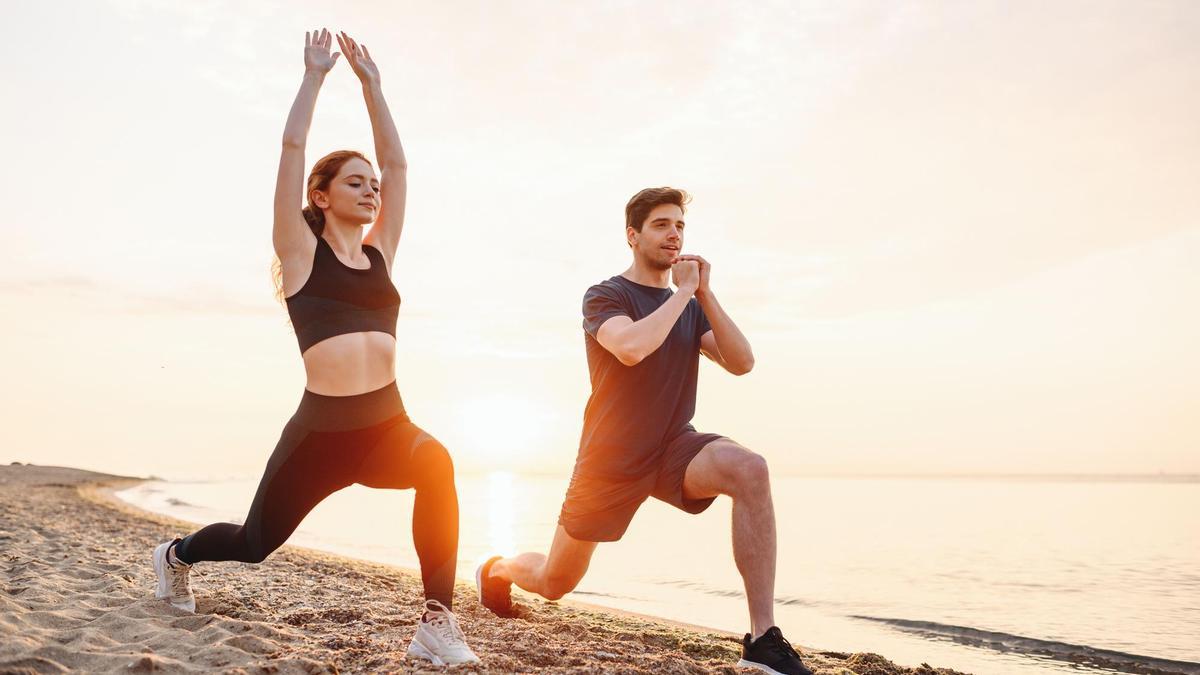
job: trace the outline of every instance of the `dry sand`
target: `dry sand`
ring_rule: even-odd
[[[152,548],[173,533],[189,532],[193,526],[134,509],[115,501],[106,491],[136,483],[131,479],[66,468],[14,465],[0,467],[0,673],[83,671],[306,672],[430,672],[446,670],[403,656],[415,628],[422,596],[419,576],[407,570],[286,546],[262,564],[216,563],[198,565],[192,574],[198,613],[185,613],[154,597],[155,577],[149,560]],[[520,618],[501,620],[479,605],[470,586],[459,583],[454,605],[470,644],[483,661],[483,667],[450,667],[454,672],[623,673],[756,673],[734,667],[739,655],[738,637],[576,604],[522,599]],[[877,655],[822,652],[798,647],[808,666],[821,675],[960,674],[946,669],[900,667]]]

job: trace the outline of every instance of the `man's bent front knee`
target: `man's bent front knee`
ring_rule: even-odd
[[[730,453],[724,464],[723,470],[728,482],[731,495],[735,497],[746,497],[761,493],[769,487],[769,470],[767,462],[763,456],[740,447],[737,452]]]

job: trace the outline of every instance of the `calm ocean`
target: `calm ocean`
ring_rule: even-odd
[[[775,476],[773,488],[780,536],[776,620],[794,643],[826,650],[876,652],[905,665],[931,664],[978,673],[1123,672],[1200,674],[1200,478],[806,478]],[[730,546],[730,501],[721,498],[705,515],[689,516],[652,500],[645,503],[622,542],[600,545],[587,577],[572,597],[584,601],[736,632],[747,631],[748,617]],[[460,473],[461,533],[459,577],[472,580],[476,564],[490,554],[548,549],[567,478],[503,473],[480,475]],[[413,568],[418,566],[410,535],[412,491],[375,491],[355,486],[330,497],[304,521],[291,543]],[[242,481],[145,483],[119,494],[137,506],[199,523],[223,520],[241,522],[258,483],[256,477]],[[219,573],[220,563],[205,565],[207,574]]]

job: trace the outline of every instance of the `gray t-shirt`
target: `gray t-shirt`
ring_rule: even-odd
[[[586,407],[576,470],[590,476],[621,479],[637,477],[657,469],[657,462],[668,441],[684,431],[695,431],[690,422],[694,413],[701,337],[711,328],[696,298],[692,298],[661,346],[635,366],[625,366],[596,340],[596,334],[606,320],[622,314],[637,322],[662,306],[673,294],[673,290],[642,285],[618,275],[589,288],[583,299],[583,324],[592,391]]]

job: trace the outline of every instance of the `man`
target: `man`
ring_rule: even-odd
[[[511,583],[553,601],[574,589],[584,574],[598,542],[619,540],[642,502],[650,495],[689,513],[701,513],[722,493],[733,498],[733,544],[735,561],[744,581],[752,627],[744,637],[741,664],[772,673],[812,675],[774,624],[773,601],[776,554],[775,522],[766,460],[726,437],[696,431],[689,422],[694,414],[699,353],[737,376],[751,371],[754,358],[748,341],[721,307],[709,286],[711,265],[700,256],[682,254],[688,193],[673,188],[650,188],[637,193],[626,206],[626,235],[634,260],[626,271],[588,289],[583,300],[583,324],[592,389],[585,411],[580,450],[549,555],[527,552],[511,558],[492,557],[479,568],[476,577],[481,603],[501,616],[511,614]],[[672,278],[678,291],[668,288]]]

